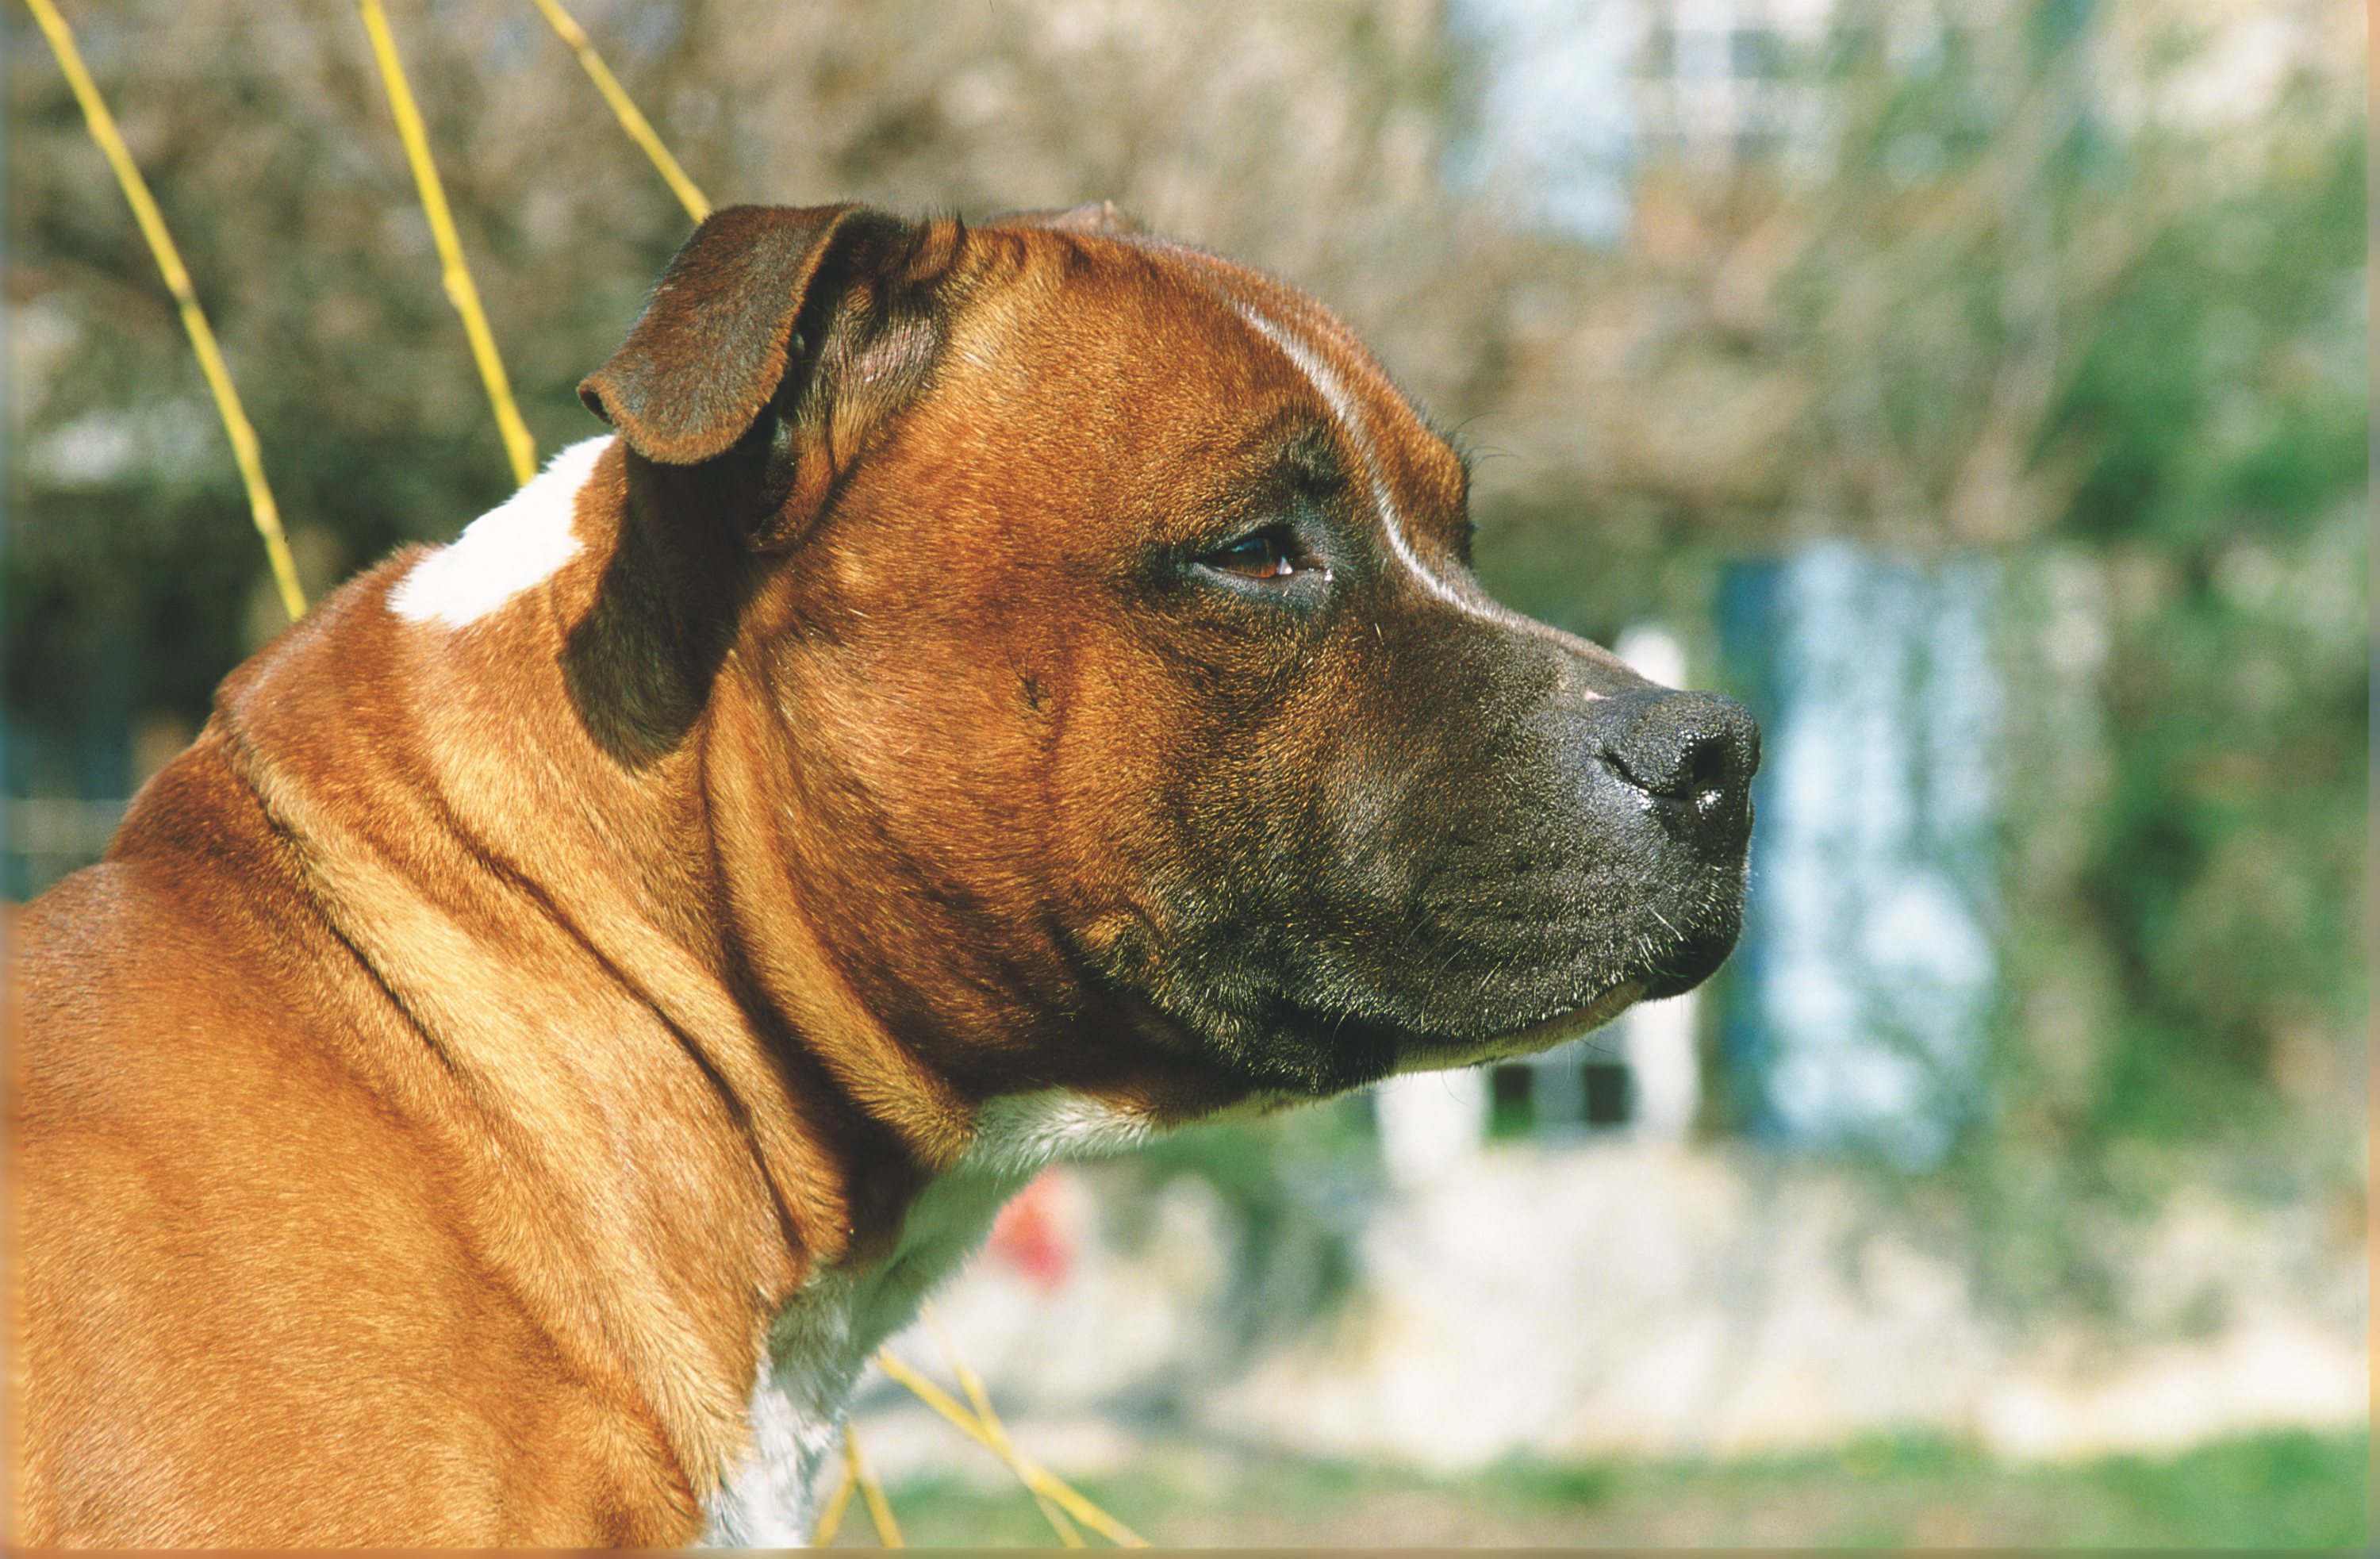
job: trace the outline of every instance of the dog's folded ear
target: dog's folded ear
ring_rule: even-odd
[[[582,402],[618,430],[637,454],[665,466],[692,466],[713,460],[747,443],[765,444],[767,502],[787,518],[816,508],[878,426],[922,389],[944,335],[938,289],[961,237],[955,221],[917,225],[858,205],[813,208],[728,207],[710,214],[673,259],[619,349],[578,387]]]

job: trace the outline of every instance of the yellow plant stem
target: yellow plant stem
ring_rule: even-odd
[[[844,1431],[846,1452],[840,1477],[806,1542],[809,1548],[823,1548],[829,1546],[837,1531],[856,1487],[853,1460],[849,1453],[851,1431],[846,1424]]]
[[[843,1439],[849,1478],[857,1484],[882,1545],[889,1548],[904,1547],[905,1543],[881,1485],[863,1461],[855,1433],[847,1422],[843,1428]]]
[[[1013,1471],[1017,1471],[1021,1458],[993,1407],[979,1376],[967,1364],[929,1303],[921,1307],[921,1312],[942,1347],[946,1362],[963,1388],[978,1420],[996,1445],[996,1453]],[[1053,1499],[1026,1483],[1044,1516],[1065,1547],[1075,1548],[1087,1546],[1077,1529]]]
[[[359,7],[443,266],[444,289],[461,317],[516,481],[525,485],[535,473],[535,445],[520,416],[461,248],[443,186],[431,158],[423,122],[405,75],[381,0],[358,0]]]
[[[306,604],[278,510],[263,473],[260,443],[247,417],[188,273],[153,198],[82,60],[71,29],[49,0],[26,0],[58,60],[93,138],[111,166],[174,298],[227,432],[284,607],[293,622],[304,614]]]
[[[1005,1444],[1004,1437],[994,1435],[974,1413],[885,1348],[875,1357],[889,1376],[1004,1462],[1032,1492],[1048,1496],[1075,1518],[1123,1546],[1149,1547],[1145,1540],[1045,1469]]]
[[[625,130],[639,146],[697,224],[710,213],[710,203],[684,171],[594,48],[588,35],[558,0],[534,0],[556,33],[576,55],[584,70],[606,100]]]

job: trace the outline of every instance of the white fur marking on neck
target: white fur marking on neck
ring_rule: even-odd
[[[957,1164],[928,1184],[908,1211],[892,1252],[867,1269],[828,1271],[811,1278],[775,1318],[749,1403],[753,1453],[725,1485],[705,1499],[705,1545],[741,1547],[793,1546],[805,1542],[815,1518],[820,1475],[830,1464],[853,1386],[870,1355],[914,1318],[924,1297],[980,1246],[1001,1207],[1039,1170],[1059,1159],[1115,1152],[1146,1141],[1156,1133],[1147,1118],[1086,1096],[1053,1089],[990,1100],[979,1108],[974,1139]]]
[[[613,435],[598,435],[556,453],[540,473],[500,505],[472,522],[455,542],[419,561],[388,595],[389,609],[405,620],[463,627],[490,614],[516,595],[549,579],[578,552],[580,544],[571,530],[577,497]]]
[[[1059,1160],[1111,1155],[1146,1143],[1156,1135],[1156,1128],[1147,1117],[1062,1089],[1048,1089],[1032,1093],[1001,1096],[987,1101],[978,1110],[975,1135],[960,1165],[996,1175],[1028,1175]]]

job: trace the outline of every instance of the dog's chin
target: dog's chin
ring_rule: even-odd
[[[1253,1090],[1316,1100],[1329,1098],[1399,1075],[1471,1067],[1548,1050],[1607,1025],[1655,990],[1658,973],[1640,970],[1566,998],[1547,993],[1536,1003],[1484,1001],[1469,1008],[1420,1013],[1365,1011],[1276,997],[1250,1004],[1257,1013],[1193,1007],[1187,1015],[1174,1017],[1153,997],[1141,997],[1148,1010],[1228,1074]]]
[[[1436,1044],[1415,1048],[1401,1055],[1393,1070],[1398,1074],[1466,1067],[1537,1054],[1583,1036],[1611,1022],[1645,995],[1647,981],[1633,978],[1608,988],[1585,1003],[1486,1041],[1460,1045]]]

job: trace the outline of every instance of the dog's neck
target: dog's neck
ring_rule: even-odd
[[[819,947],[792,934],[817,918],[785,872],[722,883],[704,831],[749,825],[771,802],[755,788],[732,817],[704,786],[732,766],[704,749],[709,726],[653,761],[626,764],[586,725],[570,695],[571,634],[586,624],[620,537],[572,521],[617,505],[618,457],[604,440],[574,450],[450,549],[394,559],[374,589],[346,593],[226,684],[216,722],[179,766],[255,809],[302,899],[317,906],[361,985],[354,1007],[379,1014],[390,1031],[350,1059],[478,1188],[465,1202],[486,1214],[469,1236],[582,1371],[642,1402],[696,1501],[753,1465],[803,1467],[823,1428],[778,1432],[819,1405],[983,1234],[999,1203],[1041,1163],[1102,1137],[1066,1111],[981,1109],[917,1066],[846,989]],[[832,1340],[811,1374],[757,1403],[752,1382],[779,1376],[763,1359],[805,1354],[804,1333]],[[573,1120],[559,1140],[604,1145],[601,1163],[555,1161],[553,1141],[511,1133],[510,1122]],[[377,697],[358,665],[406,680],[410,698]],[[723,686],[703,720],[757,718]]]
[[[961,1163],[934,1178],[909,1205],[892,1250],[877,1261],[818,1272],[778,1313],[769,1331],[768,1357],[757,1372],[749,1410],[753,1443],[747,1458],[705,1503],[705,1542],[715,1547],[797,1546],[808,1540],[821,1473],[828,1467],[854,1384],[875,1350],[913,1320],[922,1300],[981,1243],[1000,1208],[1049,1162],[1122,1151],[1148,1139],[1152,1129],[1144,1117],[1117,1112],[1060,1089],[993,1099],[979,1113],[974,1139]]]
[[[799,774],[764,738],[782,717],[741,667],[708,673],[709,698],[690,714],[667,697],[669,677],[630,689],[665,632],[651,558],[620,560],[654,539],[601,517],[629,512],[634,473],[615,445],[599,440],[575,448],[450,548],[390,564],[376,629],[430,697],[342,710],[350,726],[402,718],[437,728],[362,733],[337,761],[406,751],[431,768],[380,776],[376,793],[407,798],[439,822],[404,833],[411,857],[400,859],[373,815],[323,804],[352,775],[314,769],[308,728],[285,705],[291,689],[336,683],[304,676],[304,649],[280,658],[271,686],[229,688],[220,742],[313,871],[343,873],[313,895],[466,1093],[486,1097],[495,1122],[638,1104],[571,1138],[613,1143],[614,1160],[594,1174],[546,1173],[538,1142],[511,1143],[487,1201],[565,1232],[560,1249],[611,1233],[608,1260],[512,1274],[525,1293],[574,1283],[573,1314],[604,1319],[583,1342],[590,1361],[620,1370],[652,1408],[715,1541],[759,1545],[800,1540],[853,1383],[872,1354],[983,1238],[1001,1205],[1048,1163],[1128,1148],[1168,1122],[1250,1099],[1246,1087],[1172,1057],[1172,1114],[1059,1087],[982,1099],[961,1092],[854,992],[813,929],[853,906],[806,901],[828,877],[796,852],[831,847],[779,835],[800,807]],[[611,1361],[607,1337],[701,1339],[700,1347]],[[570,809],[540,807],[539,773],[566,773]],[[500,747],[477,737],[500,709],[511,737]],[[589,705],[629,713],[610,728],[583,718]],[[739,847],[710,852],[688,842],[722,834]],[[467,929],[506,926],[501,947]]]

